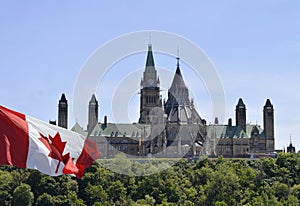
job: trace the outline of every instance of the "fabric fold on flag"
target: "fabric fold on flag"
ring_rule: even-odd
[[[64,174],[72,174],[79,178],[83,177],[84,170],[92,165],[93,161],[99,158],[99,152],[96,143],[79,134],[54,125],[49,124],[34,118],[0,106],[0,164],[5,165],[12,165],[21,168],[29,168],[36,169],[44,173],[52,176],[56,176]]]

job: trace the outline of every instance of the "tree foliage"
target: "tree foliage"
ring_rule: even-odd
[[[14,203],[11,205],[20,206],[25,206],[32,205],[34,198],[34,196],[32,192],[31,193],[31,188],[28,184],[24,183],[21,183],[20,186],[16,187],[16,188],[13,193],[12,203]]]
[[[221,157],[214,159],[202,158],[201,160],[189,162],[183,158],[170,168],[169,161],[162,159],[153,159],[149,161],[132,161],[123,156],[113,160],[100,160],[95,162],[92,167],[87,169],[85,174],[81,180],[71,176],[50,177],[35,170],[19,169],[9,166],[0,166],[0,205],[96,205],[100,206],[111,205],[134,205],[138,206],[147,205],[246,205],[270,205],[295,206],[300,205],[300,152],[296,154],[282,153],[276,159],[268,158],[254,160],[246,159],[225,159]],[[112,172],[107,166],[113,169],[118,165],[122,165],[120,173]],[[154,171],[161,171],[153,174],[143,172],[150,168]],[[138,172],[139,176],[128,176],[123,173],[132,174]]]

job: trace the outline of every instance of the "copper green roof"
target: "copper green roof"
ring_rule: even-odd
[[[154,61],[152,49],[152,45],[150,44],[149,43],[148,48],[147,58],[146,61],[145,70],[143,74],[143,77],[141,82],[141,86],[145,88],[145,87],[149,88],[158,87],[159,85],[159,80],[157,76],[157,70],[156,72]]]
[[[261,138],[265,138],[264,131],[259,125],[255,125],[247,124],[246,127],[246,132],[239,126],[218,125],[208,125],[207,128],[207,135],[208,137],[221,138],[249,138],[252,136],[253,132],[258,132],[258,136]]]
[[[122,137],[138,138],[142,137],[149,136],[151,131],[151,125],[143,124],[122,124],[108,123],[105,128],[103,124],[98,123],[93,130],[90,135],[93,136],[103,136]]]
[[[154,62],[154,60],[152,50],[152,46],[150,43],[148,46],[148,51],[146,63],[145,67],[147,68],[148,67],[155,67]]]

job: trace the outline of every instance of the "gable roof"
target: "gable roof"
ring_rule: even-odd
[[[265,138],[264,131],[259,125],[255,125],[247,124],[246,127],[246,132],[239,126],[218,125],[208,125],[207,128],[207,135],[208,137],[223,138],[251,138],[252,134],[250,134],[254,131],[258,132],[258,136],[261,138]]]
[[[138,138],[145,137],[149,136],[151,132],[151,125],[143,124],[122,124],[108,123],[105,128],[103,124],[98,123],[94,128],[91,133],[90,136],[104,136],[123,137]]]
[[[88,134],[88,132],[83,130],[83,129],[79,124],[77,121],[75,124],[71,129],[71,131],[73,131],[80,134],[84,136],[87,136]]]

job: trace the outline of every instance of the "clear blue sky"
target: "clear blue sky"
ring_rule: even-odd
[[[300,87],[300,2],[296,0],[245,1],[153,1],[8,1],[0,1],[0,65],[1,77],[0,104],[42,120],[57,119],[57,106],[61,93],[65,92],[71,106],[74,85],[81,68],[89,55],[97,48],[106,42],[125,33],[143,30],[161,30],[176,33],[192,41],[205,51],[215,65],[222,80],[226,97],[226,118],[234,117],[234,109],[239,97],[242,97],[247,107],[247,122],[262,124],[262,110],[267,98],[270,98],[275,108],[276,148],[280,149],[288,145],[290,133],[296,147],[300,150],[300,95],[298,91]],[[101,102],[101,96],[106,94],[96,94],[100,103],[100,121],[108,113],[105,101]],[[197,102],[199,113],[205,118],[209,119],[209,109],[203,107],[202,102]],[[136,64],[137,68],[144,67],[144,55]],[[70,120],[69,127],[73,126],[74,121],[70,107]],[[140,84],[137,80],[137,89]]]

